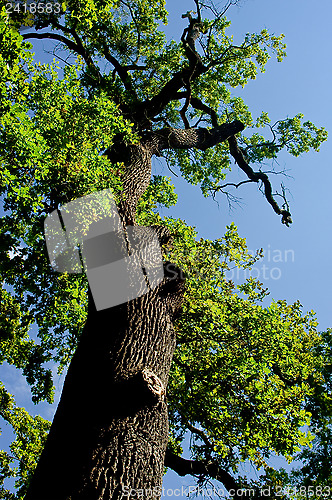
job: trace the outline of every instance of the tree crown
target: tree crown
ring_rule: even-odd
[[[254,118],[244,100],[231,94],[234,88],[242,87],[264,69],[271,54],[281,61],[286,54],[283,36],[270,35],[266,29],[234,42],[225,11],[216,12],[212,4],[204,11],[202,2],[194,1],[197,13],[184,15],[184,32],[180,41],[167,41],[163,29],[168,17],[164,1],[130,0],[89,0],[85,2],[66,0],[60,13],[8,12],[2,6],[0,26],[0,85],[1,193],[4,203],[4,215],[1,221],[1,360],[21,369],[31,387],[33,402],[53,399],[52,371],[44,365],[52,361],[62,370],[70,363],[87,315],[86,280],[83,276],[51,273],[45,250],[42,224],[46,215],[66,202],[96,190],[111,188],[117,200],[122,197],[125,160],[107,154],[119,144],[129,146],[152,143],[154,155],[164,156],[171,168],[176,166],[188,182],[200,185],[204,196],[226,191],[232,185],[225,180],[233,158],[246,176],[244,182],[257,182],[270,205],[288,226],[291,222],[288,202],[283,191],[280,207],[263,166],[266,161],[273,161],[283,149],[295,156],[319,147],[327,136],[326,131],[303,119],[301,114],[272,122],[266,112]],[[310,442],[311,434],[303,432],[303,425],[309,425],[313,409],[307,405],[311,396],[324,386],[324,353],[318,351],[322,341],[313,312],[303,314],[300,303],[288,305],[282,300],[263,308],[262,301],[267,292],[259,281],[251,279],[237,287],[226,275],[231,266],[248,267],[261,255],[250,256],[234,225],[227,227],[224,237],[215,241],[198,240],[195,230],[180,220],[159,217],[158,207],[176,204],[176,195],[169,177],[156,175],[137,204],[137,224],[167,226],[173,234],[173,246],[164,249],[169,259],[179,264],[188,277],[182,317],[177,320],[178,346],[173,364],[168,394],[171,422],[170,450],[179,455],[186,431],[192,432],[191,451],[194,459],[214,462],[224,470],[237,472],[242,461],[251,460],[257,468],[264,466],[266,482],[273,477],[266,460],[274,452],[291,459],[300,447]],[[16,406],[11,395],[1,386],[1,416],[12,426],[16,436],[10,451],[20,462],[19,471],[12,469],[12,457],[3,451],[0,456],[3,478],[19,474],[17,499],[24,495],[26,480],[34,467],[50,424]],[[65,63],[42,64],[35,60],[30,39],[51,39],[69,53]],[[32,327],[38,327],[38,341],[31,336]],[[258,164],[257,172],[249,165]]]

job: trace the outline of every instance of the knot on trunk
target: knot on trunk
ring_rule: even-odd
[[[166,393],[165,386],[161,380],[153,371],[148,368],[143,368],[134,373],[128,373],[125,379],[119,380],[114,383],[112,389],[115,405],[113,409],[113,412],[118,415],[131,415],[137,412],[147,406],[155,406],[162,402]]]
[[[131,376],[124,382],[120,384],[125,391],[127,390],[131,401],[136,406],[142,407],[148,405],[154,405],[162,401],[166,391],[163,383],[159,377],[154,372],[148,368],[143,368]]]
[[[160,378],[153,372],[149,368],[144,368],[141,373],[143,381],[152,397],[158,402],[162,400],[166,393],[165,388]]]

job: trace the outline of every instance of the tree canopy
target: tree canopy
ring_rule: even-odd
[[[244,100],[232,93],[264,70],[270,56],[282,61],[286,48],[283,35],[270,34],[267,30],[246,35],[243,41],[234,41],[227,14],[232,1],[218,12],[212,2],[192,2],[196,12],[184,14],[187,24],[181,39],[168,41],[163,30],[169,16],[163,0],[66,0],[50,12],[1,8],[0,33],[0,95],[1,193],[3,204],[0,251],[1,303],[0,360],[20,369],[31,387],[32,402],[52,401],[54,392],[50,363],[56,363],[60,372],[69,366],[87,317],[87,281],[84,275],[51,272],[42,229],[46,215],[71,200],[110,187],[119,206],[132,201],[126,197],[126,159],[116,147],[120,139],[125,145],[150,144],[153,155],[163,158],[191,184],[199,185],[203,196],[215,196],[220,192],[231,198],[232,183],[226,178],[234,160],[243,173],[243,183],[257,183],[268,203],[287,227],[292,223],[290,208],[284,192],[278,197],[264,168],[283,150],[296,157],[312,149],[316,151],[327,137],[326,131],[303,119],[303,114],[271,121],[267,112],[253,117]],[[331,455],[331,331],[319,333],[314,311],[304,312],[300,302],[273,301],[267,306],[262,304],[269,291],[253,277],[238,285],[226,273],[233,267],[249,268],[262,256],[260,251],[252,257],[234,223],[228,226],[223,237],[214,241],[199,239],[196,231],[182,220],[159,215],[159,208],[175,205],[178,197],[169,177],[155,174],[137,196],[134,218],[136,225],[167,227],[173,239],[162,247],[167,261],[175,263],[187,277],[182,313],[175,320],[177,340],[167,391],[171,435],[164,464],[181,475],[193,474],[200,485],[212,479],[220,481],[226,489],[271,487],[271,498],[283,488],[282,498],[302,498],[304,493],[293,490],[299,484],[316,487],[313,498],[322,498],[332,481],[328,459]],[[1,498],[23,500],[51,424],[17,406],[12,396],[1,383],[0,414],[16,434],[9,451],[0,451]],[[53,39],[65,60],[45,65],[36,60],[30,40]],[[271,468],[267,460],[276,453],[291,461],[300,454],[304,465],[292,474]],[[261,473],[259,480],[241,475],[241,464],[249,462]],[[191,460],[182,459],[183,443],[189,432]],[[10,477],[16,477],[16,494],[9,491],[3,483]]]

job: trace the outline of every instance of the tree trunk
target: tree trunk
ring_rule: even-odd
[[[144,489],[144,499],[156,499],[156,488],[161,488],[165,453],[168,440],[168,420],[165,390],[175,344],[175,335],[172,323],[181,306],[183,291],[183,278],[175,267],[170,280],[167,276],[160,285],[143,296],[121,305],[97,312],[90,294],[88,317],[79,344],[71,362],[65,381],[62,394],[46,444],[24,500],[99,500],[120,499],[132,489]],[[126,200],[121,210],[126,223],[133,218],[136,203],[148,184],[151,173],[151,156],[144,147],[135,153],[132,147],[127,155],[129,180],[124,179]]]

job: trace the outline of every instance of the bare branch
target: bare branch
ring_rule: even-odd
[[[94,63],[92,58],[89,52],[83,44],[82,41],[74,28],[69,28],[54,21],[53,26],[57,29],[72,36],[75,41],[57,33],[44,33],[40,34],[36,33],[28,33],[23,35],[23,39],[35,38],[38,39],[52,39],[57,40],[64,44],[72,51],[82,56],[89,68],[93,69],[93,73],[96,74],[99,82],[103,79],[98,67]],[[119,76],[125,87],[131,94],[137,97],[136,93],[132,85],[131,76],[127,71],[137,69],[145,69],[145,66],[140,66],[133,64],[126,66],[121,65],[114,56],[112,56],[107,46],[106,42],[101,40],[102,49],[102,53],[106,60],[110,62]]]
[[[72,54],[67,55],[67,56],[65,59],[60,56],[59,55],[56,51],[58,44],[56,44],[56,46],[51,49],[53,50],[45,50],[45,53],[49,54],[55,57],[61,61],[66,65],[71,67],[75,66],[67,61],[71,58],[69,57],[73,57]]]
[[[65,45],[71,50],[83,56],[84,58],[84,54],[80,47],[71,40],[67,38],[62,35],[55,33],[27,33],[23,35],[22,35],[24,40],[33,38],[40,39],[53,39],[61,42]]]
[[[201,1],[201,6],[211,11],[215,18],[209,29],[208,35],[207,39],[208,38],[206,46],[206,54],[209,58],[210,54],[210,50],[209,50],[212,33],[212,31],[216,23],[223,17],[230,7],[237,4],[239,0],[229,0],[224,8],[220,13],[218,10],[213,4],[213,2],[211,2],[211,6],[204,4]]]
[[[131,70],[143,70],[147,69],[147,66],[145,65],[138,65],[135,63],[136,64],[132,64],[124,66],[123,67],[124,69],[128,71]]]
[[[227,183],[223,185],[217,187],[212,190],[215,192],[216,192],[224,189],[231,186],[237,188],[244,184],[249,183],[256,182],[253,180],[249,180],[242,181],[236,184],[237,183]]]
[[[245,172],[249,179],[253,181],[258,183],[260,180],[264,186],[264,194],[267,200],[278,215],[282,215],[282,223],[286,224],[288,228],[292,221],[291,216],[289,210],[281,209],[273,197],[271,185],[268,176],[263,172],[254,172],[245,159],[243,154],[241,150],[238,145],[237,140],[235,136],[228,138],[228,141],[231,154],[240,168]]]
[[[221,55],[221,56],[216,59],[212,60],[208,65],[208,69],[209,69],[217,65],[219,65],[231,59],[235,59],[239,56],[236,56],[232,54],[226,58],[226,54],[232,49],[241,50],[243,51],[248,49],[260,43],[260,41],[265,39],[261,36],[259,39],[246,45],[244,41],[240,46],[233,45],[229,45],[224,51]]]
[[[281,183],[282,194],[281,194],[277,192],[276,191],[275,196],[278,196],[282,198],[284,202],[282,206],[288,211],[289,211],[289,205],[286,196],[286,190],[288,191],[290,190],[286,189],[283,183]]]

